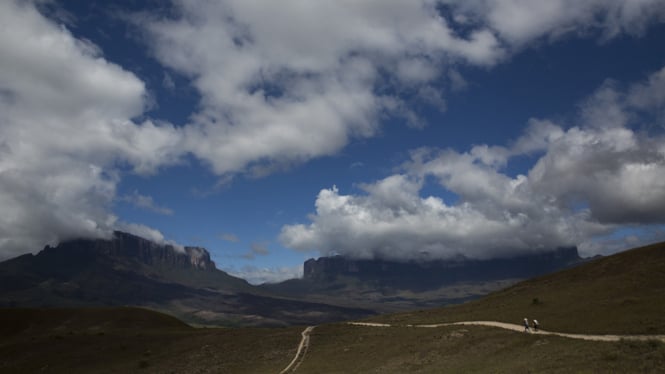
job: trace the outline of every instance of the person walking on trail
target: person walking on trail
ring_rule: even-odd
[[[524,324],[525,330],[523,331],[527,332],[530,332],[529,323],[529,322],[527,318],[524,318]]]
[[[534,318],[533,323],[534,331],[537,332],[539,328],[539,324],[537,320],[535,319]]]

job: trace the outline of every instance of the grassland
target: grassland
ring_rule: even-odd
[[[0,339],[0,372],[7,373],[185,373],[272,373],[287,365],[294,353],[300,337],[300,328],[264,329],[259,328],[227,329],[216,328],[198,329],[192,328],[169,316],[139,308],[107,308],[79,309],[2,309],[0,313],[3,329]]]
[[[665,364],[665,344],[658,341],[639,342],[625,341],[616,343],[583,341],[557,337],[519,333],[493,328],[470,326],[452,326],[436,328],[380,327],[338,325],[319,326],[311,335],[310,347],[305,360],[298,369],[298,373],[661,373]]]
[[[665,242],[593,261],[575,268],[523,282],[479,300],[456,306],[374,317],[370,321],[388,323],[396,327],[374,327],[331,324],[318,326],[311,334],[310,347],[296,373],[662,373],[665,366],[665,343],[656,340],[644,341],[596,342],[502,330],[497,328],[474,326],[449,326],[433,328],[406,327],[407,324],[434,324],[459,321],[486,320],[519,323],[525,317],[538,319],[544,329],[562,332],[596,334],[665,334]],[[150,373],[277,373],[288,365],[296,351],[302,327],[264,329],[255,328],[195,329],[171,317],[141,309],[129,308],[99,308],[101,309],[40,310],[0,309],[0,372],[101,373],[145,372]]]

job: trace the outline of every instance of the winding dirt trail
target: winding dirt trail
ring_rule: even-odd
[[[601,335],[579,334],[564,333],[541,330],[536,331],[531,330],[530,334],[540,335],[552,335],[576,339],[595,341],[618,341],[622,339],[631,340],[659,340],[665,342],[665,335]],[[349,325],[376,327],[390,327],[397,326],[423,328],[433,328],[458,325],[474,325],[495,327],[520,332],[524,332],[524,326],[515,324],[491,321],[464,321],[466,322],[445,323],[439,324],[417,325],[394,325],[378,323],[354,322],[348,322]]]
[[[524,326],[522,325],[491,321],[466,321],[463,322],[416,325],[394,325],[381,323],[361,322],[346,322],[350,325],[380,328],[401,327],[428,328],[433,328],[460,325],[474,325],[494,327],[519,332],[524,332]],[[540,335],[551,335],[584,340],[614,342],[622,339],[631,340],[659,340],[665,342],[665,335],[601,335],[579,334],[564,333],[541,330],[535,331],[531,330],[529,334]],[[293,373],[303,361],[310,343],[310,334],[316,326],[309,326],[302,331],[301,335],[302,337],[295,355],[293,359],[286,368],[285,367],[279,374]]]
[[[296,352],[296,354],[293,359],[286,368],[285,367],[279,374],[293,373],[303,361],[307,350],[309,346],[310,336],[311,331],[316,327],[314,326],[308,326],[302,331],[301,335],[302,337]]]

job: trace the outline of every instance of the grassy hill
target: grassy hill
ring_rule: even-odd
[[[544,329],[556,331],[601,334],[665,334],[665,243],[659,243],[595,260],[577,267],[522,282],[478,300],[461,305],[415,312],[380,316],[372,319],[379,322],[406,324],[453,322],[467,320],[491,320],[518,324],[525,318],[538,319]]]
[[[390,323],[402,327],[367,327],[336,324],[318,327],[311,336],[311,345],[298,373],[380,372],[385,373],[591,373],[662,373],[665,366],[665,343],[655,340],[647,341],[593,342],[550,336],[512,332],[495,328],[472,326],[449,326],[434,328],[405,327],[409,324],[435,324],[449,322],[477,320],[492,320],[519,324],[524,317],[539,319],[543,328],[554,331],[597,334],[665,334],[665,242],[598,259],[574,268],[522,282],[478,300],[460,305],[414,312],[385,315],[369,319],[374,322]]]
[[[170,316],[145,309],[136,308],[112,307],[114,308],[0,309],[0,372],[5,373],[145,373],[274,373],[276,368],[284,368],[292,358],[300,337],[300,328],[264,329],[259,328],[231,329],[215,328],[195,329]]]
[[[549,373],[662,373],[665,362],[665,344],[658,341],[637,342],[633,341],[609,342],[597,342],[569,339],[561,337],[527,334],[486,327],[472,326],[451,326],[435,328],[393,327],[366,327],[335,324],[317,327],[312,334],[307,354],[297,373],[462,373],[504,373],[508,374]]]
[[[126,329],[137,330],[164,329],[189,329],[188,325],[173,317],[165,314],[150,311],[146,309],[129,307],[98,307],[94,308],[0,308],[0,318],[3,322],[0,326],[0,334],[4,336],[19,334],[37,334],[47,331],[53,332],[62,331],[97,332],[109,330],[113,331]]]

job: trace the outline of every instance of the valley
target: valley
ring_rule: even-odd
[[[627,372],[658,373],[665,362],[665,319],[662,294],[665,286],[665,242],[594,260],[573,268],[527,280],[474,301],[455,306],[381,315],[349,323],[326,323],[303,331],[304,327],[258,328],[193,328],[174,319],[145,309],[107,308],[28,309],[6,308],[0,310],[0,317],[5,321],[0,342],[1,370],[13,372],[81,372],[104,373],[131,371],[151,373],[174,372],[276,373],[280,371],[302,373],[384,372],[391,373],[485,372],[510,373]],[[545,332],[524,333],[518,324],[525,317],[538,319]]]

